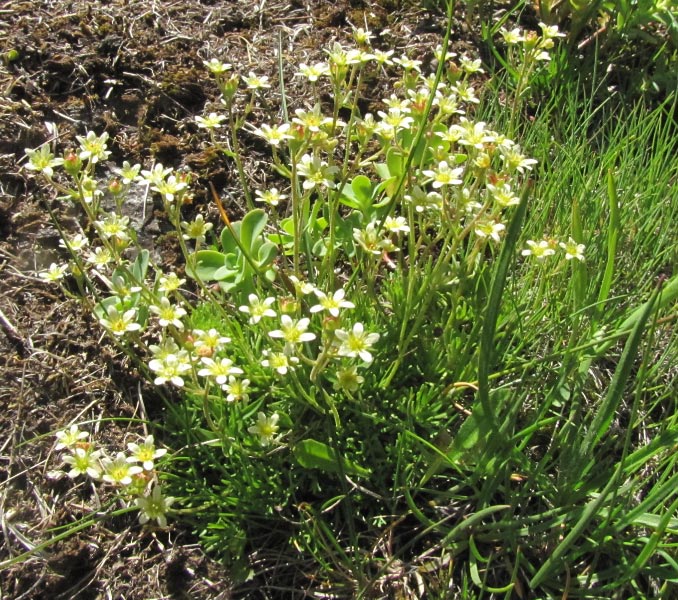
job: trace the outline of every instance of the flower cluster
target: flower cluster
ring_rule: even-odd
[[[140,512],[139,519],[142,524],[154,519],[163,528],[167,523],[167,513],[174,499],[170,497],[164,497],[155,472],[155,461],[167,453],[166,449],[156,447],[153,435],[149,435],[137,442],[127,443],[128,453],[118,451],[114,456],[110,456],[90,439],[89,432],[81,430],[76,423],[68,428],[57,432],[55,449],[62,452],[62,463],[67,470],[67,476],[73,479],[85,476],[93,480],[110,484],[120,489],[124,496],[133,497],[136,505]]]

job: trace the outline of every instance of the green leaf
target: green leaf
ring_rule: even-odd
[[[195,269],[187,264],[186,272],[190,277],[199,279],[203,281],[212,281],[216,280],[215,273],[225,265],[226,257],[223,253],[211,250],[200,250],[194,254],[195,264]]]
[[[293,450],[294,455],[298,463],[303,467],[309,469],[318,469],[325,472],[336,474],[340,474],[344,473],[359,476],[366,477],[370,475],[370,471],[344,458],[337,452],[326,444],[313,439],[307,439],[298,443]]]
[[[255,241],[263,233],[267,220],[267,216],[263,209],[254,209],[246,214],[242,221],[240,232],[240,240],[245,250],[248,251],[252,249]]]
[[[148,250],[142,249],[137,256],[132,267],[132,273],[137,283],[142,282],[146,276],[149,263],[149,258],[150,254]]]

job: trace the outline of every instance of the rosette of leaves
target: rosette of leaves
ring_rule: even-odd
[[[272,242],[266,241],[262,235],[267,222],[267,215],[262,209],[254,209],[246,214],[242,220],[227,224],[220,236],[221,250],[213,249],[198,250],[190,258],[186,271],[188,276],[206,283],[215,281],[224,292],[238,293],[244,296],[254,291],[254,276],[262,276],[272,282],[276,276],[272,265],[277,253],[277,248]]]

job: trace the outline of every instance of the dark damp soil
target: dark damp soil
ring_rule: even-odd
[[[233,166],[209,150],[193,119],[217,102],[217,89],[202,62],[213,57],[223,58],[245,73],[250,70],[270,76],[273,88],[257,109],[261,115],[278,110],[278,66],[274,50],[281,43],[289,95],[295,95],[294,64],[320,60],[329,41],[347,39],[351,24],[369,27],[387,45],[417,56],[439,43],[444,21],[442,13],[414,1],[310,0],[178,0],[173,2],[42,0],[11,1],[0,4],[0,462],[0,561],[7,565],[0,574],[0,597],[9,599],[118,598],[130,600],[227,598],[231,595],[227,570],[203,554],[190,531],[173,522],[166,531],[140,527],[133,514],[104,519],[59,542],[40,549],[40,544],[59,534],[53,529],[96,514],[97,505],[107,503],[106,492],[55,474],[60,466],[54,451],[54,432],[75,421],[96,423],[98,439],[123,448],[129,436],[141,434],[124,418],[145,416],[154,411],[154,397],[125,358],[101,338],[101,330],[81,304],[36,275],[62,255],[48,209],[57,210],[56,198],[22,167],[25,148],[34,148],[56,136],[62,148],[89,130],[110,133],[111,161],[150,164],[152,158],[172,167],[188,166],[196,175],[194,207],[215,221],[218,217],[205,192],[210,181],[229,198],[238,198],[237,178]],[[460,21],[455,45],[475,53],[473,33]],[[258,176],[261,151],[252,139],[246,166],[248,176]],[[75,217],[59,208],[62,226],[76,230]],[[171,242],[160,248],[168,264],[177,258]],[[31,554],[11,564],[4,562],[32,550]],[[162,235],[162,223],[150,232]]]

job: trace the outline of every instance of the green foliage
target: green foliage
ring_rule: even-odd
[[[158,193],[184,253],[190,284],[151,261],[151,253],[140,250],[117,200],[117,211],[106,216],[94,176],[96,159],[107,157],[106,138],[87,134],[77,160],[55,158],[50,147],[29,151],[30,166],[80,202],[96,251],[71,253],[87,296],[107,296],[90,306],[112,339],[140,362],[155,385],[174,387],[163,430],[175,453],[159,475],[176,499],[175,517],[191,524],[209,550],[224,558],[242,586],[253,576],[251,558],[280,585],[365,597],[387,590],[389,594],[476,597],[486,594],[592,597],[670,592],[674,581],[678,421],[675,396],[666,384],[678,352],[674,329],[678,276],[674,275],[678,186],[674,136],[663,126],[674,109],[669,101],[655,110],[594,103],[594,94],[572,79],[557,87],[528,124],[523,120],[530,90],[546,68],[559,31],[543,26],[540,34],[505,31],[507,73],[492,76],[480,101],[471,85],[480,63],[447,55],[450,31],[435,53],[437,70],[427,75],[406,55],[394,60],[369,46],[369,32],[355,30],[356,47],[331,46],[327,62],[300,66],[299,75],[309,80],[308,96],[284,123],[245,125],[265,80],[250,74],[241,87],[229,64],[207,61],[222,93],[226,114],[198,118],[213,142],[243,172],[240,132],[245,127],[271,145],[270,168],[278,188],[248,190],[249,180],[241,176],[247,212],[241,221],[225,224],[214,246],[205,245],[210,223],[181,221],[182,201],[191,180],[158,164],[149,172],[128,165],[121,170]],[[362,113],[359,102],[366,76],[398,64],[398,81],[378,117]],[[44,279],[60,281],[67,271],[54,264]],[[230,128],[224,139],[216,136],[223,120]]]

